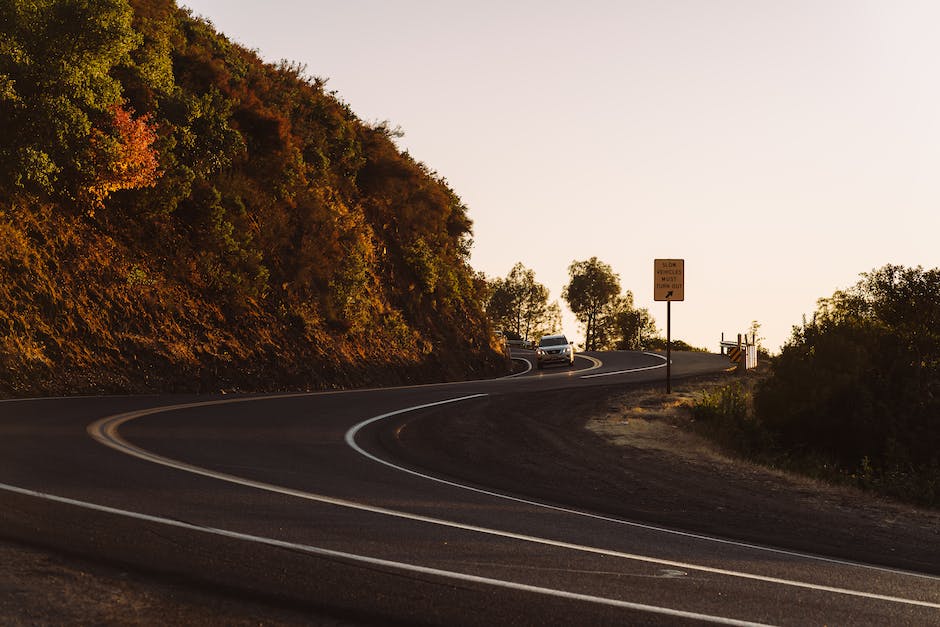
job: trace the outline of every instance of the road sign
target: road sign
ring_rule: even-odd
[[[684,259],[654,259],[654,301],[684,301]]]
[[[684,301],[684,259],[654,259],[654,301],[667,301],[666,350],[666,393],[671,394],[671,301]]]

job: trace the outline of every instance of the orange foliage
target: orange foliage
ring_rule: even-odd
[[[316,389],[490,376],[505,369],[505,357],[491,349],[487,324],[468,260],[471,223],[459,198],[436,173],[399,150],[387,125],[364,125],[345,103],[323,89],[325,80],[305,78],[301,65],[266,65],[255,53],[234,44],[172,0],[131,0],[141,44],[128,58],[111,59],[124,98],[102,111],[115,92],[101,93],[82,110],[92,121],[91,133],[83,126],[72,130],[65,191],[46,202],[5,189],[0,175],[0,395],[104,391]],[[73,210],[76,195],[85,215]],[[24,135],[32,128],[19,119]]]
[[[116,103],[111,107],[110,134],[95,128],[91,141],[94,159],[97,163],[96,180],[87,188],[86,193],[93,204],[99,207],[112,192],[123,189],[134,189],[153,186],[159,175],[159,163],[153,145],[157,135],[150,125],[150,114],[134,119],[132,109],[124,107],[122,103]]]

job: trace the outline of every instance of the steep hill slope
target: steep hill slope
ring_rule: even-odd
[[[492,345],[480,302],[482,287],[468,263],[472,226],[465,206],[444,179],[397,148],[386,125],[366,125],[319,80],[292,63],[266,64],[169,0],[88,0],[81,2],[11,0],[5,3],[0,43],[0,110],[4,139],[0,144],[0,395],[110,391],[252,389],[307,389],[462,378],[501,372],[506,361]]]

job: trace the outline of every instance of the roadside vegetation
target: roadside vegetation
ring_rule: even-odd
[[[815,314],[795,330],[765,376],[751,377],[703,393],[691,409],[697,429],[738,454],[763,463],[823,479],[848,484],[921,505],[940,507],[940,271],[889,265],[865,274],[855,286],[820,300]]]
[[[568,268],[570,281],[563,289],[562,296],[585,329],[584,350],[638,350],[645,347],[656,335],[655,322],[647,309],[635,307],[633,293],[628,290],[622,293],[619,277],[610,266],[595,257],[582,261],[573,261]]]
[[[468,265],[473,226],[465,205],[441,175],[396,147],[400,131],[386,122],[365,123],[320,79],[292,62],[268,64],[171,0],[6,0],[0,36],[0,396],[109,392],[314,389],[480,377],[506,372],[508,361],[492,331],[497,327],[527,340],[561,330],[560,306],[521,262],[504,278],[486,279]],[[766,374],[708,390],[691,405],[696,428],[750,459],[929,505],[940,506],[940,271],[889,265],[865,274],[856,285],[820,301],[815,315],[798,326]],[[594,257],[572,262],[562,296],[583,326],[586,350],[639,350],[664,346],[650,312],[638,306],[610,266]],[[674,348],[695,349],[676,339]]]
[[[494,328],[502,330],[507,336],[527,343],[537,341],[540,336],[560,332],[561,324],[561,309],[557,302],[548,303],[548,289],[542,284],[536,281],[534,271],[527,268],[520,262],[515,264],[508,275],[504,278],[484,279],[486,287],[486,313]]]
[[[0,24],[0,250],[0,395],[129,391],[315,388],[462,378],[496,374],[506,369],[483,310],[484,286],[468,265],[473,226],[465,206],[443,177],[395,146],[400,131],[386,122],[365,123],[320,79],[293,62],[268,64],[171,0],[8,0]]]
[[[569,282],[563,287],[562,296],[583,327],[585,334],[584,350],[650,350],[665,349],[665,339],[659,335],[654,319],[648,309],[635,306],[632,290],[622,290],[619,277],[610,266],[596,257],[587,260],[573,261],[569,267]],[[548,303],[548,289],[536,280],[534,273],[520,262],[516,264],[505,278],[484,279],[486,286],[486,312],[493,327],[528,341],[536,341],[543,335],[563,332],[560,306],[557,301]],[[679,340],[672,340],[674,350],[706,351]]]

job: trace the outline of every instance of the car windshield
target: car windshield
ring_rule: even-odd
[[[566,338],[562,337],[546,337],[541,339],[539,344],[541,347],[554,346],[558,346],[567,344]]]

